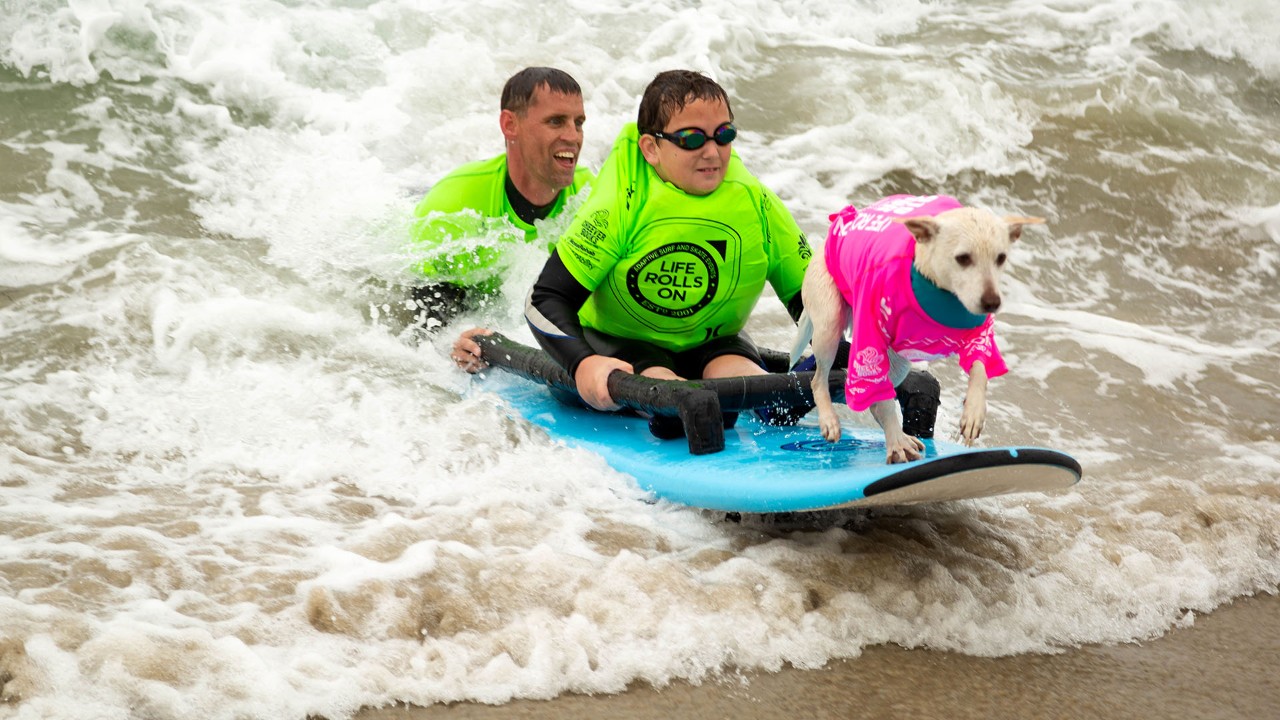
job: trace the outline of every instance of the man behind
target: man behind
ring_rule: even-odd
[[[524,235],[524,242],[537,241],[535,222],[560,214],[567,200],[594,179],[590,171],[577,165],[583,141],[584,105],[580,85],[566,72],[550,67],[527,67],[511,77],[502,90],[499,124],[505,140],[506,153],[460,166],[436,183],[414,209],[413,239],[428,255],[416,268],[429,282],[413,290],[413,298],[423,321],[431,319],[443,322],[501,287],[497,268],[500,250],[488,246],[454,247],[455,240],[483,237],[494,218],[504,220]],[[488,329],[472,328],[463,332],[454,343],[452,358],[461,367],[472,371],[482,366],[479,347],[472,338],[476,334],[489,334]]]
[[[540,345],[570,373],[584,402],[603,411],[617,408],[607,389],[607,376],[615,369],[661,379],[690,379],[749,375],[765,373],[758,350],[742,330],[767,281],[795,318],[800,312],[799,289],[812,251],[799,227],[777,196],[748,172],[730,146],[736,135],[729,98],[721,86],[701,73],[679,70],[658,74],[642,96],[637,123],[626,125],[612,148],[590,197],[577,211],[532,290],[525,314]],[[649,424],[657,436],[675,436],[674,428],[661,427],[660,417]]]

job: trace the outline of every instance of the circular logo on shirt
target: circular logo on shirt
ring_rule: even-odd
[[[627,286],[629,294],[636,303],[650,312],[669,318],[687,318],[708,305],[715,296],[719,278],[719,266],[709,251],[693,243],[677,242],[655,249],[638,260],[627,272]]]

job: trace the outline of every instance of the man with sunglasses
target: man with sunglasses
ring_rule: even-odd
[[[737,134],[727,93],[715,81],[699,73],[684,70],[659,73],[642,96],[637,122],[624,127],[602,168],[593,191],[561,238],[532,290],[525,314],[540,345],[574,377],[581,399],[598,410],[618,409],[607,391],[607,375],[618,369],[660,379],[691,379],[764,374],[758,349],[742,331],[767,281],[795,318],[801,310],[800,287],[812,251],[799,227],[777,196],[748,172],[730,146]],[[676,433],[656,419],[650,425],[656,435],[673,437]]]
[[[414,209],[413,241],[426,257],[414,268],[428,279],[428,284],[413,289],[413,297],[421,322],[445,322],[479,298],[496,293],[500,287],[498,268],[501,248],[470,242],[494,234],[496,226],[512,233],[514,241],[535,242],[538,235],[537,222],[560,214],[567,200],[593,180],[592,172],[576,165],[583,142],[584,106],[580,85],[568,73],[550,67],[529,67],[509,78],[502,91],[499,121],[507,151],[496,157],[459,166],[435,184]],[[472,372],[483,366],[473,335],[490,332],[481,328],[470,328],[456,339],[451,356],[459,366]]]

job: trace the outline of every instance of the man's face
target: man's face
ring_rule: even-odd
[[[584,136],[583,129],[585,114],[582,96],[551,91],[544,85],[535,90],[531,103],[523,114],[506,110],[502,111],[502,128],[507,138],[509,164],[518,165],[526,175],[529,181],[540,186],[537,190],[520,188],[526,194],[539,194],[544,191],[556,193],[572,184]],[[536,197],[530,196],[530,200],[537,202]]]
[[[686,150],[668,140],[646,135],[641,138],[641,149],[647,161],[653,166],[659,177],[692,195],[707,195],[719,187],[725,176],[731,152],[731,145],[720,145],[710,139],[719,127],[731,121],[728,106],[720,100],[711,101],[696,99],[683,107],[670,118],[662,129],[665,134],[688,128],[701,129],[709,139],[697,150]]]

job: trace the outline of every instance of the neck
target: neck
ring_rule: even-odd
[[[981,326],[989,316],[973,314],[967,310],[955,294],[940,287],[922,274],[913,266],[911,271],[912,289],[918,303],[923,311],[932,319],[945,327],[961,329],[969,329]]]
[[[508,200],[512,208],[520,219],[529,224],[547,217],[555,203],[555,198],[550,202],[543,204],[534,203],[520,192],[509,174],[505,183],[505,188]]]
[[[526,170],[518,158],[508,152],[507,162],[508,166],[508,178],[511,183],[520,194],[531,203],[538,206],[547,205],[554,202],[560,192],[560,188],[553,188],[535,180]]]

